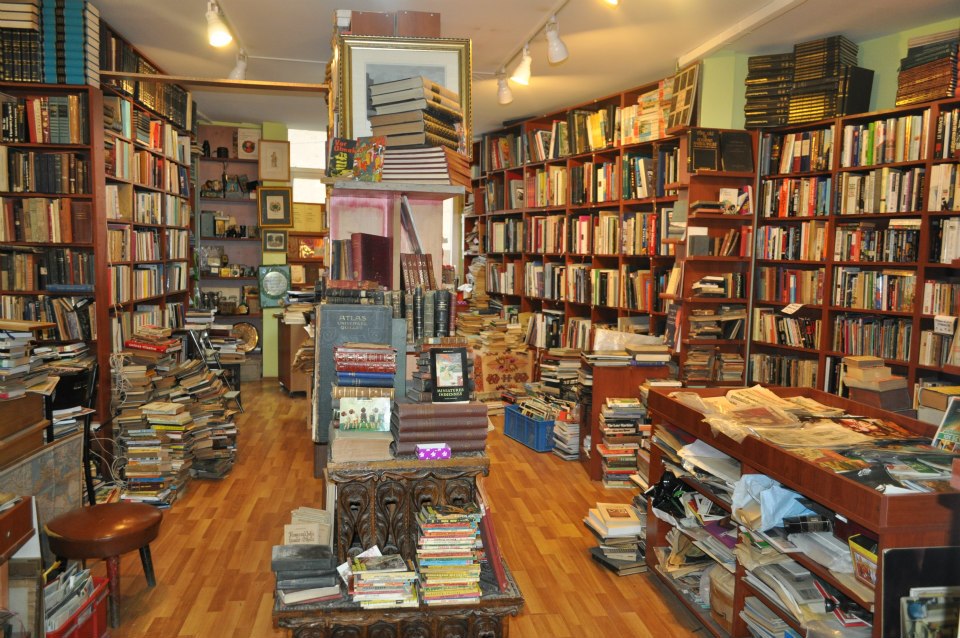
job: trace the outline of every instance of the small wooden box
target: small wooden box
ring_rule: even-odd
[[[381,12],[353,11],[351,17],[350,33],[357,35],[378,36],[394,36],[395,18],[393,13]]]
[[[396,18],[395,35],[401,37],[414,37],[437,38],[441,37],[441,28],[440,13],[402,10],[396,12]]]

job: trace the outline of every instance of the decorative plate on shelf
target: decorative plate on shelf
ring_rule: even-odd
[[[265,308],[274,307],[279,307],[283,298],[290,289],[291,274],[289,265],[276,265],[266,266],[260,265],[259,270],[259,287],[261,306]]]
[[[240,340],[237,346],[237,350],[244,353],[249,352],[257,347],[259,340],[259,334],[257,329],[253,324],[246,322],[238,322],[233,326],[232,335]]]

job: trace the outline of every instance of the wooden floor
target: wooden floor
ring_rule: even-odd
[[[151,545],[158,585],[148,590],[136,551],[122,558],[122,625],[110,633],[115,638],[183,638],[282,637],[288,634],[271,626],[274,580],[270,567],[271,546],[279,542],[290,511],[301,505],[322,506],[322,483],[312,477],[312,460],[307,428],[308,400],[302,397],[289,398],[274,379],[242,386],[246,413],[237,420],[240,429],[238,461],[230,476],[222,481],[191,481],[187,493],[165,514],[159,539]],[[695,620],[647,574],[618,577],[591,562],[587,550],[594,541],[581,522],[589,506],[599,500],[629,502],[630,490],[604,490],[599,483],[589,481],[582,467],[550,454],[538,454],[496,431],[490,435],[491,472],[486,484],[494,504],[496,526],[502,550],[527,603],[519,616],[509,621],[512,638],[628,636],[647,637],[679,637],[703,634]],[[94,567],[95,573],[104,574],[102,563]]]

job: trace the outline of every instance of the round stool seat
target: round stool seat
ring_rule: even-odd
[[[77,509],[52,519],[45,526],[51,551],[58,557],[76,559],[87,559],[115,557],[146,546],[157,537],[162,517],[161,511],[147,504],[122,502],[102,504]]]

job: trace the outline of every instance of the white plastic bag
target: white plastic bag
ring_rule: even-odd
[[[732,509],[737,520],[753,529],[765,531],[780,525],[784,517],[814,513],[798,501],[800,495],[783,487],[777,482],[766,475],[758,474],[745,474],[735,484],[732,501]]]

